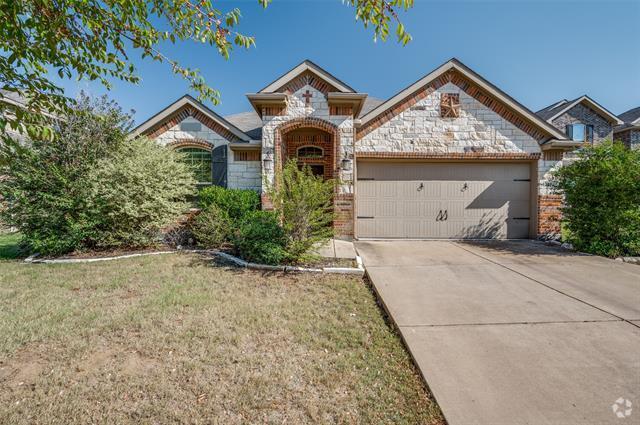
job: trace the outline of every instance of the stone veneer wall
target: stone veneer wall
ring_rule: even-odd
[[[627,148],[636,150],[640,149],[640,130],[636,129],[628,129],[623,131],[615,133],[614,138],[616,140],[621,140]]]
[[[455,84],[447,83],[396,116],[363,136],[356,143],[356,152],[414,152],[437,153],[460,153],[465,151],[465,147],[483,148],[486,153],[510,153],[514,152],[539,153],[540,149],[537,140],[515,126],[465,92]],[[440,98],[443,93],[458,93],[460,100],[460,118],[440,118]]]
[[[579,103],[552,121],[552,124],[562,132],[564,133],[567,125],[572,124],[580,123],[594,126],[594,144],[597,144],[605,140],[611,140],[613,137],[613,125],[596,112],[584,105]]]
[[[192,123],[201,122],[190,115],[177,124],[155,137],[155,140],[162,145],[167,145],[179,143],[187,143],[191,140],[195,141],[208,143],[211,149],[223,145],[228,145],[229,141],[203,124],[200,131],[184,131],[180,129],[181,122]],[[260,161],[235,161],[233,152],[229,148],[228,153],[228,174],[227,179],[229,188],[250,189],[260,191],[262,183],[261,174],[261,165]]]
[[[326,121],[337,127],[339,142],[334,175],[341,183],[337,190],[335,203],[337,216],[334,225],[338,236],[347,237],[353,236],[353,177],[352,168],[346,169],[341,168],[342,159],[353,159],[353,146],[354,140],[353,117],[349,115],[332,115],[326,98],[323,92],[309,84],[305,84],[300,87],[294,85],[297,89],[287,95],[287,107],[277,115],[266,115],[272,111],[266,108],[263,109],[262,152],[263,164],[265,159],[272,165],[267,169],[263,170],[264,179],[262,183],[262,189],[264,194],[268,186],[274,183],[274,168],[280,152],[275,152],[276,131],[278,127],[293,119],[300,118],[314,118]],[[305,105],[305,98],[301,96],[308,90],[312,95],[309,105]],[[268,208],[268,200],[264,199],[266,205]]]
[[[454,158],[465,152],[465,148],[481,148],[485,154],[479,156],[490,157],[491,153],[506,155],[517,155],[521,154],[540,155],[541,151],[537,140],[468,94],[455,84],[447,83],[380,126],[368,132],[356,141],[356,155],[368,156],[393,157],[393,153],[402,153],[406,156],[411,156],[428,158],[428,154],[447,154]],[[562,198],[552,193],[547,184],[552,171],[563,164],[564,160],[561,156],[553,161],[542,157],[538,162],[538,235],[559,234],[560,225]],[[440,118],[440,98],[443,93],[459,93],[460,105],[460,118]]]

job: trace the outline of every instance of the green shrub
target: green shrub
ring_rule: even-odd
[[[214,205],[226,212],[232,220],[237,220],[241,219],[248,214],[260,208],[260,198],[258,193],[252,190],[236,189],[228,189],[218,186],[211,186],[201,190],[199,194],[200,200],[200,207],[206,210],[209,206]]]
[[[295,261],[300,261],[308,258],[312,247],[325,242],[334,235],[332,224],[334,216],[332,203],[335,185],[334,181],[326,180],[318,176],[314,176],[308,166],[300,169],[295,160],[290,160],[285,165],[282,171],[277,176],[276,184],[269,192],[270,199],[281,218],[287,241],[286,249],[290,260]]]
[[[216,249],[221,247],[230,240],[232,228],[232,224],[231,220],[226,212],[214,204],[212,204],[198,214],[195,218],[191,228],[192,232],[196,239],[197,244],[203,248],[212,249]]]
[[[631,151],[619,143],[606,142],[595,147],[586,147],[579,152],[577,161],[560,168],[553,176],[552,185],[558,193],[563,193],[565,200],[565,206],[563,210],[563,223],[566,228],[564,235],[578,250],[611,257],[640,255],[640,151]]]
[[[192,193],[195,182],[191,170],[182,161],[179,153],[171,149],[165,148],[146,138],[137,138],[121,145],[110,155],[98,161],[95,168],[87,175],[87,211],[94,225],[87,243],[98,247],[145,246],[157,241],[162,228],[176,221],[188,208],[187,198]]]
[[[153,242],[160,228],[183,211],[185,194],[192,190],[194,183],[191,172],[179,159],[176,153],[146,140],[128,142],[128,134],[132,123],[130,115],[125,113],[114,103],[102,98],[95,100],[82,95],[71,114],[57,124],[54,140],[31,140],[21,145],[7,144],[0,147],[0,158],[5,165],[7,178],[0,181],[0,195],[9,204],[0,214],[7,224],[18,228],[30,249],[43,254],[58,254],[95,247],[105,248],[126,245],[143,245]]]
[[[287,255],[285,248],[286,240],[284,232],[280,225],[276,214],[268,211],[255,211],[245,216],[233,234],[233,242],[236,250],[241,257],[246,260],[257,263],[275,265],[280,264],[286,259]]]
[[[99,160],[125,141],[132,123],[130,115],[123,113],[118,106],[104,98],[93,100],[82,94],[72,113],[56,124],[54,140],[33,140],[20,144],[2,144],[0,148],[0,160],[4,165],[4,173],[7,177],[0,181],[0,196],[6,200],[7,206],[0,214],[6,223],[19,229],[26,243],[32,250],[45,254],[58,254],[81,248],[91,233],[94,223],[86,208],[86,176]]]

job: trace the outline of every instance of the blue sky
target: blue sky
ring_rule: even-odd
[[[240,31],[256,37],[257,47],[248,51],[235,50],[227,62],[213,48],[189,43],[163,48],[164,52],[186,65],[200,69],[210,85],[221,91],[222,103],[212,108],[222,115],[251,110],[244,94],[257,91],[307,57],[357,90],[382,99],[388,98],[452,57],[456,57],[529,108],[535,111],[561,98],[572,99],[586,93],[617,115],[640,104],[640,1],[589,1],[567,0],[543,1],[445,1],[417,0],[414,8],[401,17],[414,40],[403,48],[392,39],[374,44],[371,31],[354,20],[354,10],[337,0],[276,0],[264,11],[255,0],[217,3],[222,10],[239,7],[243,15]],[[117,82],[109,95],[127,109],[134,109],[136,121],[141,122],[187,92],[187,84],[172,74],[167,66],[146,61],[136,61],[142,81],[138,86]],[[68,95],[75,96],[81,88],[97,95],[105,92],[100,86],[84,82],[65,81],[64,86]]]

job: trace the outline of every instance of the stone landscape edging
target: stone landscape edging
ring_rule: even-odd
[[[345,274],[364,275],[364,269],[361,258],[356,255],[357,268],[339,267],[309,268],[293,266],[276,266],[263,264],[251,263],[234,256],[227,253],[215,250],[188,250],[180,249],[175,250],[128,254],[108,257],[41,259],[37,258],[38,253],[28,257],[23,261],[31,264],[60,264],[89,263],[115,260],[154,255],[158,255],[180,253],[207,253],[212,254],[230,262],[239,267],[256,270],[294,272],[326,273],[331,274]]]

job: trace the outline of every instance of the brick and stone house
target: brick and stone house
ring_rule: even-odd
[[[310,167],[315,174],[338,180],[334,200],[337,217],[334,225],[338,235],[347,238],[523,238],[558,232],[560,199],[545,187],[549,172],[562,164],[563,154],[584,144],[566,135],[564,125],[580,108],[595,109],[596,115],[607,112],[589,99],[581,100],[549,121],[531,111],[456,59],[452,59],[385,101],[378,100],[356,90],[310,61],[304,61],[257,92],[246,95],[254,111],[223,117],[189,96],[184,96],[139,126],[133,135],[146,135],[165,145],[187,151],[201,183],[256,190],[263,193],[285,161],[291,158]],[[606,138],[616,121],[605,114],[602,123],[594,124],[594,138]],[[263,195],[263,207],[269,208],[269,200]]]
[[[614,139],[622,141],[629,149],[640,149],[640,107],[636,107],[621,114],[617,117],[624,123],[614,128]]]
[[[614,136],[614,127],[623,123],[620,119],[589,97],[584,95],[571,101],[564,99],[553,104],[537,112],[539,116],[566,134],[567,138],[575,141],[593,144],[598,144],[605,140],[613,140]]]

